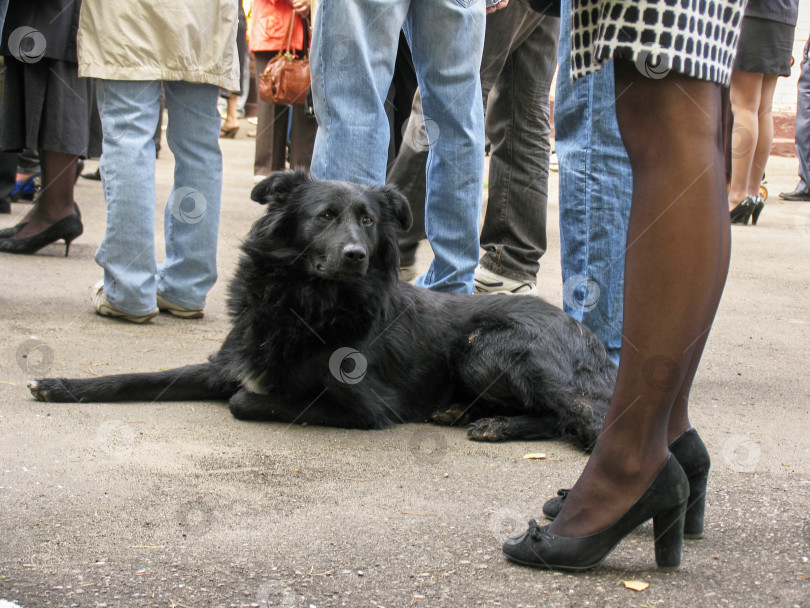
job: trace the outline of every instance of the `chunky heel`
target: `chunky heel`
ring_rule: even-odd
[[[653,516],[654,537],[656,562],[660,570],[669,571],[679,570],[681,562],[684,524],[687,503],[685,502],[676,507]]]
[[[705,502],[708,478],[708,472],[704,474],[688,478],[689,481],[690,493],[685,515],[684,530],[684,538],[697,539],[704,537]]]
[[[677,438],[670,446],[670,451],[678,460],[687,475],[689,483],[689,496],[684,526],[684,538],[693,539],[703,538],[704,532],[704,522],[707,486],[711,460],[705,445],[695,429],[689,429]]]

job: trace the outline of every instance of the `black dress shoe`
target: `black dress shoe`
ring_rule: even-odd
[[[29,237],[12,237],[0,239],[0,252],[23,254],[32,254],[55,241],[64,240],[65,244],[65,257],[68,256],[70,243],[83,233],[83,227],[77,207],[72,214],[58,221],[42,231]]]
[[[810,191],[802,190],[798,188],[792,192],[784,193],[780,193],[779,196],[782,199],[792,201],[810,201]]]
[[[735,208],[730,211],[730,220],[731,224],[741,224],[746,225],[757,207],[755,199],[751,196],[747,196],[743,201],[738,204]]]
[[[26,226],[28,222],[23,222],[13,226],[0,230],[0,240],[14,237],[17,234]],[[74,201],[74,208],[75,214],[81,221],[81,213],[78,206]]]

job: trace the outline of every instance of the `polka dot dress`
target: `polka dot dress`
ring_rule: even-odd
[[[572,75],[574,79],[599,69],[601,63],[613,58],[632,60],[640,70],[651,78],[662,78],[671,70],[699,79],[728,85],[738,41],[745,0],[572,0]]]

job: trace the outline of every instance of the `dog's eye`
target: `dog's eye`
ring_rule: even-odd
[[[321,219],[325,221],[330,221],[334,219],[335,219],[335,214],[330,211],[326,211],[317,216]]]
[[[374,219],[368,216],[365,216],[361,218],[361,223],[365,226],[369,226],[373,224],[374,223]]]

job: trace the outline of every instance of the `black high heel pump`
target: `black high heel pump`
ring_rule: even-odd
[[[29,222],[23,222],[13,226],[0,230],[0,239],[4,239],[13,237],[21,231]],[[81,213],[78,206],[74,201],[74,212],[78,217],[81,221]]]
[[[508,539],[503,546],[503,552],[510,559],[521,564],[544,569],[572,571],[589,569],[598,566],[625,536],[647,520],[653,518],[656,561],[659,569],[667,571],[677,570],[680,566],[682,549],[683,529],[689,486],[686,474],[671,453],[664,465],[648,488],[630,509],[614,523],[598,532],[582,537],[564,537],[550,532],[547,526],[540,527],[534,520],[529,522],[529,529],[519,536]]]
[[[754,208],[752,212],[751,220],[753,225],[757,225],[758,219],[765,205],[764,200],[761,195],[757,195],[754,201]]]
[[[730,211],[730,219],[732,224],[740,223],[746,226],[757,206],[757,205],[753,197],[748,196],[740,202],[734,209]]]
[[[77,207],[72,214],[53,224],[41,232],[28,237],[17,238],[13,236],[0,239],[0,252],[23,254],[32,254],[46,246],[58,240],[65,240],[65,257],[68,256],[70,243],[83,233],[83,227]],[[20,224],[17,234],[25,224]],[[12,230],[18,227],[14,226]]]
[[[684,527],[684,538],[691,539],[698,539],[704,536],[705,507],[708,476],[711,463],[710,457],[705,445],[695,429],[688,429],[669,445],[669,449],[671,453],[678,461],[687,476],[689,483],[689,496]],[[560,489],[557,496],[547,501],[542,508],[544,515],[549,519],[554,520],[563,507],[570,489]]]

